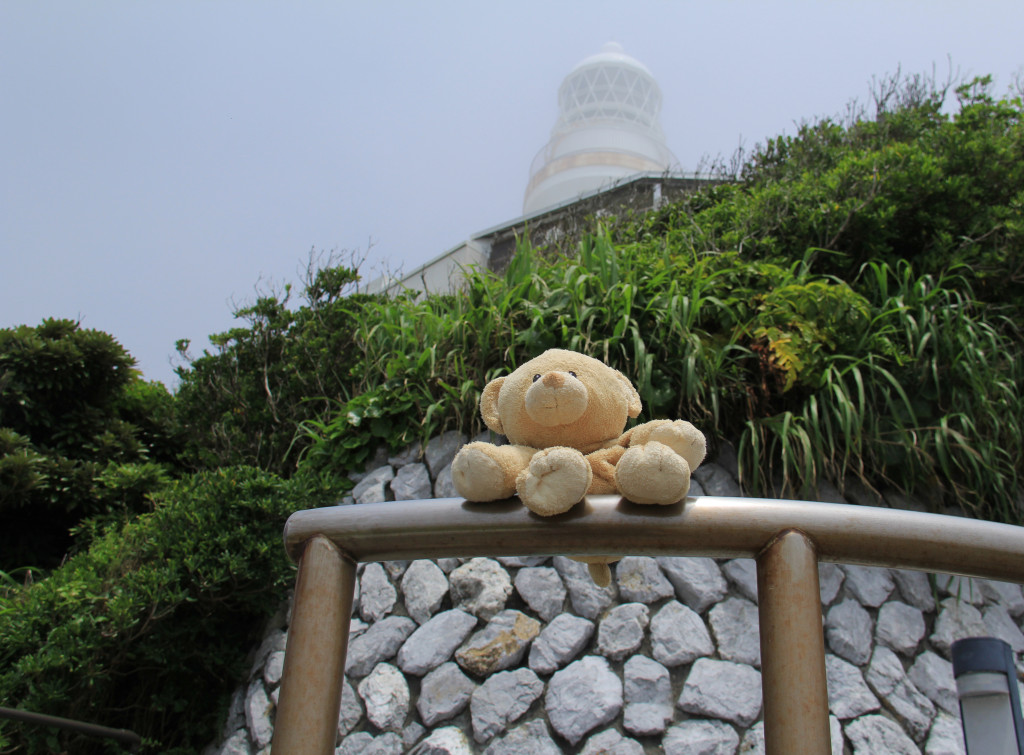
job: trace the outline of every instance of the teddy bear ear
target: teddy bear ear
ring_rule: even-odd
[[[638,417],[642,409],[642,405],[641,400],[637,391],[629,379],[620,372],[616,370],[615,375],[622,383],[627,393],[628,401],[628,409],[627,413],[629,417],[634,418]]]
[[[486,385],[480,399],[481,414],[486,426],[495,433],[500,434],[504,433],[498,409],[498,400],[500,389],[505,379],[504,375],[493,380]]]

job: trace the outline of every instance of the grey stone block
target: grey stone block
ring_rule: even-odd
[[[535,612],[545,621],[549,621],[561,612],[566,598],[567,592],[561,578],[555,569],[548,567],[529,567],[518,570],[514,582],[516,590],[531,609]]]
[[[728,585],[717,563],[712,558],[694,557],[664,557],[655,559],[675,589],[676,596],[697,613],[702,613],[709,606],[723,598],[727,593]]]
[[[711,609],[709,613],[709,622],[718,650],[719,655],[722,659],[751,665],[759,668],[761,663],[758,607],[750,601],[740,598],[728,598]]]
[[[617,591],[614,579],[606,588],[598,587],[591,579],[587,565],[561,556],[555,556],[553,560],[553,565],[561,577],[569,593],[571,603],[575,612],[579,615],[592,620],[600,617],[617,599]]]
[[[420,692],[416,705],[423,723],[430,727],[441,721],[449,719],[461,712],[469,702],[471,696],[477,685],[452,662],[446,662],[424,676],[420,686]]]
[[[622,710],[622,683],[603,658],[595,656],[588,656],[555,673],[549,682],[545,700],[549,721],[554,729],[575,746],[587,733],[614,720]]]
[[[400,649],[397,658],[398,666],[406,673],[421,675],[449,660],[456,649],[478,622],[473,615],[457,609],[452,609],[438,614],[414,631]]]
[[[757,718],[761,709],[761,674],[749,665],[701,658],[694,663],[686,680],[677,704],[680,709],[693,715],[730,721],[742,727],[750,726]]]
[[[919,609],[898,601],[891,601],[882,605],[879,609],[875,634],[877,642],[905,656],[912,655],[923,637],[926,630],[923,614]]]
[[[474,739],[479,743],[485,743],[495,736],[505,732],[507,725],[521,717],[544,691],[544,684],[531,669],[519,668],[512,671],[502,671],[491,676],[473,692],[470,703]]]
[[[495,560],[487,558],[474,558],[455,569],[449,576],[449,588],[454,606],[486,620],[503,610],[507,600],[512,591],[512,583],[507,571]]]
[[[393,494],[394,500],[420,500],[432,498],[432,485],[430,476],[426,466],[422,464],[408,464],[401,467],[390,483],[390,488]]]
[[[666,733],[662,741],[664,755],[728,755],[735,753],[740,741],[736,731],[723,721],[690,719],[670,728]]]
[[[699,616],[691,609],[675,601],[670,601],[656,613],[651,622],[651,641],[654,658],[669,668],[690,663],[701,657],[711,655],[715,649],[706,626]]]
[[[388,663],[380,663],[358,684],[358,692],[364,703],[366,716],[373,725],[384,731],[398,732],[403,728],[410,705],[410,691],[405,678],[398,669]],[[398,746],[401,750],[401,739]]]
[[[872,651],[873,629],[871,617],[865,609],[856,600],[846,600],[828,610],[825,627],[828,645],[833,653],[859,666],[868,662]]]
[[[826,654],[826,672],[828,689],[829,709],[838,718],[842,720],[851,719],[878,710],[881,704],[868,687],[859,668],[831,654]]]
[[[852,745],[855,753],[884,753],[888,755],[920,755],[920,751],[913,741],[896,723],[882,715],[867,715],[848,723],[845,728],[845,733]]]
[[[640,736],[648,736],[662,733],[673,716],[672,686],[669,672],[663,665],[642,655],[635,655],[626,662],[624,669],[624,682],[625,704],[623,726],[627,731]]]
[[[533,642],[529,654],[529,667],[538,673],[545,674],[555,671],[573,660],[586,645],[594,631],[594,624],[588,620],[565,613],[558,616],[545,627]]]
[[[649,622],[649,609],[643,603],[627,603],[612,608],[600,622],[598,630],[598,652],[613,661],[621,660],[636,651],[644,640],[644,632]]]
[[[360,614],[363,621],[374,622],[389,614],[394,610],[397,599],[397,592],[391,583],[383,566],[379,563],[370,563],[365,566],[360,582]]]
[[[654,558],[626,556],[615,565],[615,574],[621,598],[629,602],[652,603],[675,595],[673,586],[664,575]]]
[[[438,565],[432,561],[423,559],[414,561],[405,572],[401,583],[406,609],[411,617],[419,624],[423,624],[433,616],[440,606],[449,588],[448,578]]]

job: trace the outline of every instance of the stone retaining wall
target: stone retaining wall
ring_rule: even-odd
[[[448,559],[360,564],[336,752],[343,755],[568,753],[631,755],[642,753],[763,753],[756,574],[753,560],[628,557],[614,565],[612,585],[601,590],[591,582],[585,566],[564,557]],[[1019,661],[1024,650],[1024,596],[1018,585],[857,566],[822,564],[820,570],[833,753],[942,754],[964,753],[950,654],[953,639],[986,634],[1007,640]],[[208,752],[235,755],[269,752],[287,629],[287,610],[280,611],[255,654],[249,681],[237,691],[220,743]],[[451,433],[395,457],[379,456],[344,503],[452,496],[450,461],[465,438]],[[741,495],[731,453],[699,468],[690,494]],[[821,490],[821,500],[844,501],[834,489]],[[855,503],[859,494],[852,488],[846,492]]]

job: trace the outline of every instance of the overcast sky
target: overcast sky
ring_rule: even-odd
[[[575,64],[614,39],[652,71],[663,91],[662,123],[669,146],[687,172],[706,155],[725,155],[793,128],[800,120],[839,113],[850,99],[868,100],[870,80],[895,71],[948,73],[947,56],[963,75],[994,74],[1001,95],[1024,64],[1024,1],[841,2],[428,2],[43,2],[0,0],[0,328],[62,316],[111,333],[135,356],[145,376],[173,385],[174,342],[187,337],[200,352],[208,335],[232,327],[232,303],[252,300],[257,286],[297,282],[311,249],[369,251],[363,275],[371,279],[383,265],[409,270],[456,245],[471,234],[519,216],[530,163],[556,123],[558,85]]]

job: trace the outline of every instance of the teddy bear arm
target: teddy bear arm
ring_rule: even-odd
[[[685,459],[691,471],[701,464],[706,454],[706,441],[704,435],[692,424],[683,420],[654,420],[633,428],[629,447],[642,446],[652,442],[659,442],[669,447]]]
[[[516,495],[516,478],[529,464],[538,449],[517,445],[498,446],[484,442],[472,442],[461,448],[452,463],[452,479],[457,492],[467,500],[479,502],[499,500]]]
[[[622,495],[634,503],[667,505],[675,503],[685,497],[690,485],[690,469],[686,460],[673,449],[662,443],[653,440],[644,445],[632,447],[626,450],[615,469],[615,482]]]
[[[593,479],[587,493],[591,495],[612,494],[618,493],[615,480],[615,467],[626,450],[625,445],[616,445],[587,454],[586,458],[590,465],[593,475]]]
[[[609,442],[608,446],[618,446],[624,449],[630,446],[635,428],[630,428],[630,429],[621,434],[619,437]]]
[[[671,420],[653,420],[636,425],[627,432],[622,435],[625,439],[628,435],[627,444],[628,447],[640,446],[644,445],[651,440],[652,433],[658,428],[667,424],[671,424]]]

